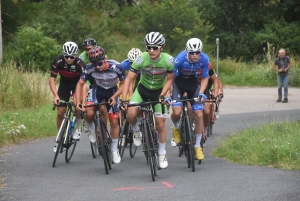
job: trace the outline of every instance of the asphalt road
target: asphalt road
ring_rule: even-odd
[[[249,201],[300,200],[300,171],[289,171],[266,167],[232,164],[222,159],[216,158],[210,155],[211,150],[216,147],[221,136],[249,127],[260,125],[270,121],[276,121],[300,119],[300,89],[290,88],[288,104],[276,103],[277,88],[236,88],[226,87],[224,100],[221,105],[221,114],[213,128],[213,135],[208,139],[206,148],[204,150],[205,158],[201,165],[196,164],[196,171],[192,172],[187,166],[184,157],[178,157],[178,149],[170,146],[171,132],[171,120],[167,119],[168,136],[166,148],[169,166],[166,170],[159,170],[155,183],[151,178],[150,169],[140,148],[138,148],[136,156],[131,160],[128,150],[125,151],[123,160],[120,164],[114,165],[108,176],[105,174],[103,160],[99,157],[93,160],[87,136],[82,136],[70,164],[65,164],[64,155],[60,154],[56,163],[56,168],[51,168],[54,155],[52,149],[54,138],[44,139],[4,149],[0,164],[2,175],[5,180],[0,192],[0,200],[20,200],[24,201],[41,200],[67,200],[71,201],[88,200],[178,200],[245,200]]]

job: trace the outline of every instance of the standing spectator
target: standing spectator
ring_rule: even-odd
[[[273,67],[278,73],[277,77],[278,87],[278,97],[277,102],[288,103],[288,86],[289,74],[288,70],[291,68],[292,64],[290,61],[290,58],[287,56],[285,56],[285,51],[284,49],[280,49],[279,52],[279,57],[275,59],[274,67]],[[284,99],[282,102],[282,84],[284,88]]]

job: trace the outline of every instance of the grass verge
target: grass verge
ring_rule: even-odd
[[[11,145],[21,143],[25,141],[52,136],[53,136],[57,133],[56,124],[56,111],[52,111],[52,104],[48,104],[34,108],[28,109],[19,109],[12,112],[10,111],[0,112],[0,148]]]
[[[230,162],[248,165],[257,165],[293,170],[300,170],[300,140],[299,135],[300,125],[300,121],[293,122],[271,122],[261,127],[255,128],[249,128],[239,133],[232,133],[224,138],[220,139],[220,145],[212,151],[212,155],[229,160]]]

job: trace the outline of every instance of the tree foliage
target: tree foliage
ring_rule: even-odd
[[[197,9],[197,7],[191,7],[191,1],[187,0],[166,0],[164,1],[155,1],[149,4],[147,1],[143,1],[140,5],[135,6],[135,8],[139,14],[139,19],[137,22],[142,26],[142,31],[146,33],[154,31],[160,32],[164,35],[166,39],[167,49],[172,53],[179,51],[185,48],[185,44],[188,39],[194,37],[199,37],[204,43],[213,27],[211,24],[203,22],[200,18],[201,18],[201,13]]]

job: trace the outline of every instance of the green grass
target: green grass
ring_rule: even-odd
[[[38,139],[56,135],[57,131],[56,126],[56,111],[52,111],[52,104],[48,104],[34,108],[26,109],[19,109],[12,112],[10,111],[0,112],[0,147],[10,146],[9,145],[21,143],[25,141]]]
[[[299,135],[300,125],[300,121],[293,122],[271,122],[261,127],[255,128],[248,128],[238,133],[232,133],[225,137],[219,139],[220,144],[217,148],[213,150],[212,154],[217,157],[223,158],[231,162],[236,163],[250,165],[256,165],[272,167],[295,170],[300,170],[300,140]]]

